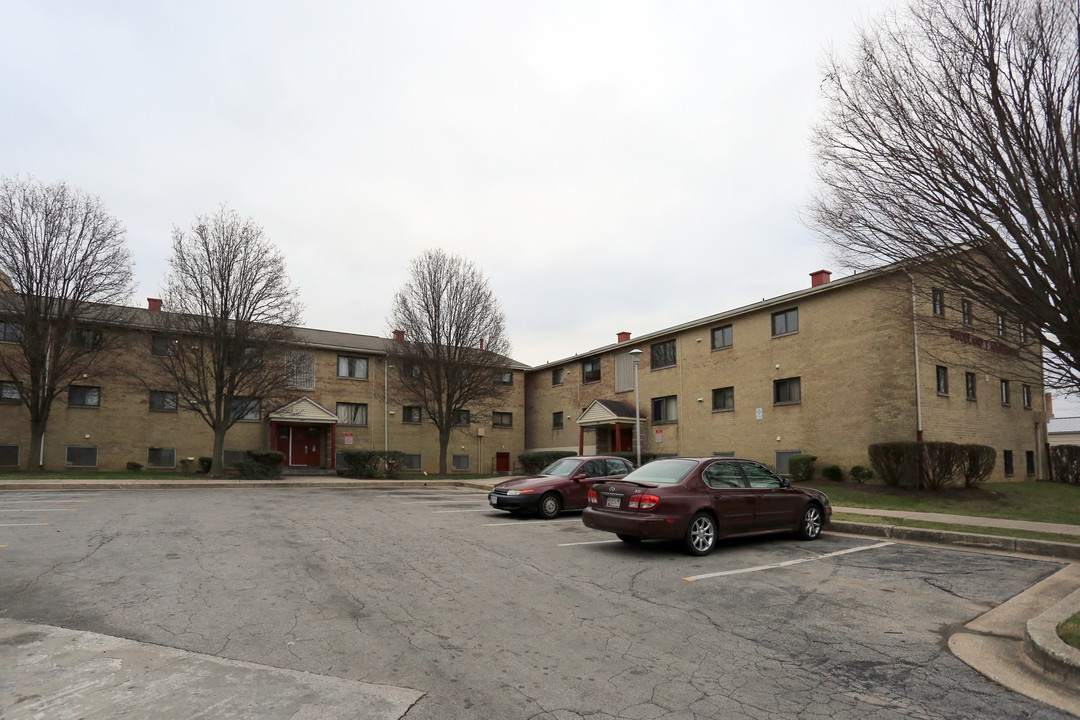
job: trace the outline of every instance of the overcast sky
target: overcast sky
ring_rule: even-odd
[[[48,182],[63,180],[95,194],[126,225],[139,286],[134,305],[159,296],[173,229],[225,204],[260,223],[285,255],[311,328],[387,336],[391,297],[406,279],[409,259],[435,246],[468,257],[486,273],[506,312],[514,358],[532,366],[608,344],[624,329],[635,336],[809,286],[809,273],[822,267],[846,275],[798,219],[812,186],[809,135],[819,112],[820,63],[829,49],[846,54],[860,25],[889,8],[887,0],[661,1],[280,2],[64,2],[8,0],[0,28],[0,175],[29,174]]]

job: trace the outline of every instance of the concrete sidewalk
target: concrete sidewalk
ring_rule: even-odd
[[[1067,646],[1056,634],[1056,625],[1080,611],[1080,563],[1080,544],[1046,541],[945,530],[932,530],[877,523],[834,520],[828,531],[871,537],[884,537],[903,542],[954,546],[1057,559],[1065,564],[1062,570],[967,625],[964,632],[954,634],[948,643],[955,654],[984,675],[1013,690],[1080,716],[1080,650]],[[24,475],[0,477],[0,491],[82,490],[312,488],[361,489],[421,487],[466,488],[486,491],[509,477],[462,480],[361,480],[330,476],[287,476],[281,479],[260,481],[183,476],[173,479],[97,478],[93,479],[33,478]],[[1080,536],[1080,526],[946,514],[840,507],[834,507],[833,512],[931,522],[949,525],[1031,531],[1067,536]],[[353,684],[336,687],[334,691],[361,697],[367,692],[381,711],[372,716],[393,718],[416,699],[408,688],[366,688]],[[318,717],[334,717],[333,713],[318,715],[331,708],[307,707],[302,712],[315,712]],[[296,682],[334,682],[317,678],[303,677]],[[273,674],[273,668],[246,668],[244,672],[262,671]],[[8,627],[5,631],[19,635],[26,630]],[[191,662],[204,663],[211,659],[192,657]],[[69,647],[74,641],[68,637],[63,643]],[[165,650],[146,648],[151,653]],[[31,634],[44,630],[36,627]]]

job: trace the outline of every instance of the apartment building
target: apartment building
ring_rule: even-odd
[[[616,342],[528,370],[525,376],[525,444],[529,450],[557,449],[588,453],[633,450],[638,427],[642,451],[684,456],[735,455],[765,462],[785,474],[791,455],[811,452],[822,465],[868,465],[867,446],[877,442],[924,439],[990,445],[998,451],[993,480],[1045,477],[1046,417],[1041,373],[1022,358],[1021,348],[1033,349],[1029,333],[993,312],[895,267],[832,281],[829,271],[812,272],[809,288],[633,338],[629,332],[617,333]],[[635,414],[635,386],[641,409]]]

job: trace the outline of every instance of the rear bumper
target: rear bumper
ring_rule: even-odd
[[[609,512],[589,506],[582,513],[582,522],[589,528],[647,539],[680,539],[685,533],[685,520],[676,517],[646,513]]]

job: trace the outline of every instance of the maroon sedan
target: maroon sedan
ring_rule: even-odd
[[[515,513],[535,513],[546,519],[555,518],[562,510],[579,509],[586,507],[588,494],[594,483],[622,478],[633,470],[633,465],[623,458],[590,456],[561,458],[546,467],[537,475],[509,480],[495,486],[488,497],[490,506]]]
[[[814,489],[792,487],[787,479],[779,477],[757,462],[741,458],[661,458],[645,465],[618,481],[598,483],[588,492],[588,506],[582,514],[583,523],[590,528],[616,533],[621,541],[632,543],[645,539],[682,539],[691,555],[705,555],[713,550],[719,538],[791,531],[806,540],[814,540],[831,517],[832,508],[825,493]]]

